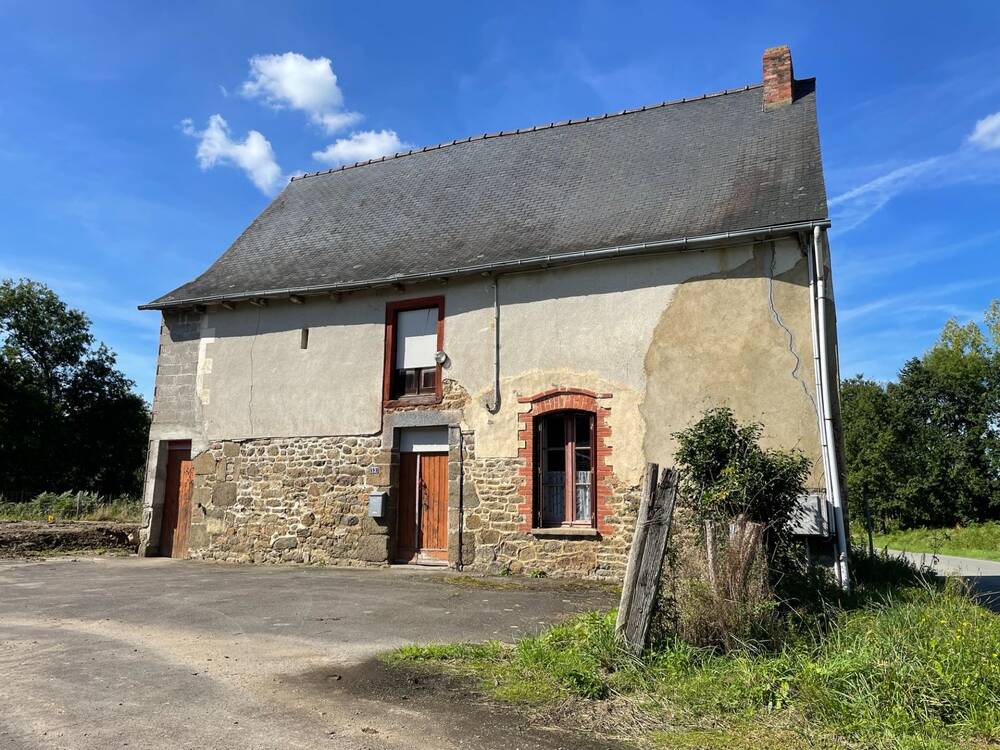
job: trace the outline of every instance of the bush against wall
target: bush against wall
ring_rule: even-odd
[[[706,411],[695,424],[673,435],[679,444],[676,458],[682,473],[682,497],[700,522],[707,520],[729,522],[741,516],[764,527],[771,548],[788,541],[790,524],[798,507],[798,498],[805,492],[804,485],[811,463],[801,452],[762,448],[758,443],[764,427],[758,423],[740,424],[729,408],[714,408]]]
[[[49,490],[86,490],[110,497],[139,494],[149,421],[147,404],[133,389],[135,385],[117,369],[115,355],[102,344],[96,344],[86,315],[70,308],[49,288],[32,280],[0,281],[0,494],[10,500],[26,499]]]
[[[794,573],[799,581],[804,559],[789,532],[811,463],[799,451],[765,450],[758,444],[763,428],[758,423],[740,424],[727,407],[707,410],[695,424],[674,435],[680,445],[675,456],[682,475],[681,494],[684,515],[690,516],[689,532],[675,551],[673,564],[672,607],[667,608],[671,628],[687,642],[729,651],[749,642],[774,642],[780,638],[779,606],[775,593]]]

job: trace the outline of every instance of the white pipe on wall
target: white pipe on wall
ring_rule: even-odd
[[[833,492],[830,480],[830,460],[826,435],[826,429],[824,413],[822,360],[820,354],[820,341],[818,331],[818,317],[816,293],[816,271],[813,241],[811,237],[808,242],[804,243],[806,247],[810,313],[810,322],[815,388],[815,401],[820,447],[820,453],[823,469],[826,497],[832,498]],[[838,568],[837,574],[840,581],[840,572]]]
[[[810,247],[815,283],[815,295],[813,299],[814,321],[818,342],[819,374],[820,380],[817,384],[817,391],[822,393],[822,398],[818,402],[822,423],[822,440],[825,444],[824,455],[824,472],[833,509],[837,551],[835,565],[839,583],[846,592],[850,590],[849,568],[842,489],[840,479],[836,437],[832,409],[832,391],[830,383],[829,344],[827,332],[827,312],[828,300],[825,273],[824,228],[817,226],[813,230],[813,240]]]
[[[493,278],[492,286],[494,299],[493,304],[493,326],[494,340],[493,363],[493,395],[491,404],[486,407],[491,414],[498,414],[501,405],[500,366],[500,316],[499,283],[499,274]]]

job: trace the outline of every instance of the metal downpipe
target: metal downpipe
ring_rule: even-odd
[[[813,238],[810,237],[805,244],[807,259],[807,264],[810,312],[810,325],[815,388],[815,403],[826,496],[832,504],[833,491],[831,483],[830,461],[828,451],[824,412],[822,361],[820,353],[816,291],[816,271]],[[839,567],[835,567],[839,583],[841,579],[841,573]]]
[[[825,444],[824,459],[824,469],[833,507],[837,546],[837,558],[835,562],[838,580],[843,590],[850,591],[849,566],[843,507],[843,497],[840,479],[835,428],[831,409],[832,393],[830,382],[829,347],[827,332],[827,306],[828,300],[824,275],[825,264],[822,250],[824,238],[823,228],[818,226],[813,228],[813,241],[811,245],[815,288],[816,326],[818,337],[818,349],[822,396],[819,402],[823,425],[823,436]]]
[[[492,284],[494,298],[493,303],[493,330],[494,334],[493,371],[493,392],[492,403],[487,406],[489,414],[497,414],[501,406],[500,381],[500,313],[499,290],[499,275],[493,277]]]

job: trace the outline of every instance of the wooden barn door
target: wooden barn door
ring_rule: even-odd
[[[410,562],[417,554],[419,548],[418,541],[418,518],[417,505],[418,501],[417,478],[419,453],[401,453],[399,474],[400,480],[399,505],[397,515],[397,551],[396,558],[398,562]]]
[[[448,473],[448,453],[401,453],[400,458],[400,498],[397,534],[397,560],[401,562],[420,562],[447,561]]]
[[[164,498],[159,549],[160,555],[179,558],[185,557],[187,553],[187,540],[190,523],[194,476],[189,444],[171,444],[168,449],[167,471]]]
[[[447,560],[447,527],[448,505],[447,491],[448,487],[448,454],[420,454],[420,478],[421,506],[420,530],[421,556],[439,560]]]

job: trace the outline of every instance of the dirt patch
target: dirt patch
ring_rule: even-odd
[[[59,552],[117,550],[132,552],[137,550],[139,524],[129,523],[95,521],[61,522],[51,523],[31,521],[0,522],[0,558],[19,558]]]
[[[357,701],[368,701],[421,714],[442,737],[462,738],[463,743],[478,750],[629,750],[635,746],[610,738],[580,731],[565,725],[556,714],[495,702],[484,697],[470,678],[440,672],[397,665],[386,665],[375,658],[357,665],[323,668],[295,676],[294,681],[300,687],[333,700],[348,698]]]

